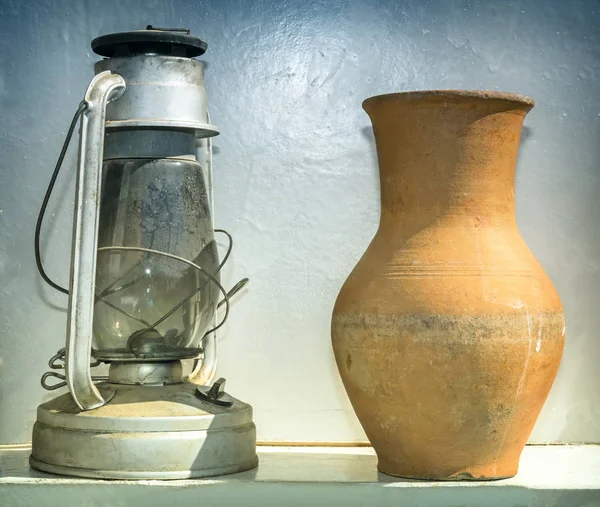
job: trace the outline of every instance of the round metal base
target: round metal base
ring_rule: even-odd
[[[32,467],[38,470],[54,474],[76,477],[99,479],[128,480],[169,480],[199,478],[211,477],[236,473],[251,469],[257,466],[259,458],[255,457],[251,462],[232,466],[212,469],[198,470],[169,471],[156,472],[152,471],[142,472],[135,472],[120,470],[99,470],[85,469],[55,465],[50,464],[38,461],[30,456],[29,462]]]
[[[73,476],[108,479],[180,479],[228,474],[250,469],[257,466],[255,425],[252,421],[252,407],[224,393],[223,397],[233,401],[230,407],[216,406],[195,396],[196,384],[189,383],[161,386],[138,386],[105,383],[97,385],[102,391],[110,386],[115,392],[114,398],[105,406],[85,412],[78,410],[69,392],[38,407],[38,418],[33,431],[31,465],[35,468],[47,472]]]

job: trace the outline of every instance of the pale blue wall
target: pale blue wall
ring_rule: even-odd
[[[527,118],[517,176],[517,213],[522,233],[554,281],[563,299],[568,325],[566,350],[559,377],[535,432],[533,441],[600,441],[600,163],[599,151],[600,109],[598,100],[600,15],[598,1],[523,1],[503,2],[427,1],[281,1],[1,0],[0,15],[0,443],[28,442],[36,406],[45,394],[38,384],[48,359],[64,342],[66,298],[42,286],[34,266],[33,233],[35,218],[70,118],[88,83],[96,57],[89,48],[90,39],[103,33],[143,28],[146,24],[186,26],[209,43],[206,78],[212,117],[223,133],[214,141],[217,224],[230,230],[237,240],[232,263],[226,269],[226,285],[247,274],[252,280],[247,292],[234,305],[231,321],[221,339],[220,373],[227,377],[230,393],[254,404],[260,440],[359,440],[364,438],[337,376],[329,343],[329,320],[335,294],[373,235],[378,218],[378,182],[369,121],[361,109],[362,99],[383,92],[436,88],[469,88],[511,91],[533,96],[538,104]],[[74,157],[71,153],[52,203],[44,236],[46,264],[54,277],[67,283]]]

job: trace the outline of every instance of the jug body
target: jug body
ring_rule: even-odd
[[[369,99],[363,104],[373,123],[380,168],[382,207],[379,229],[369,247],[344,284],[334,307],[331,338],[339,371],[355,411],[377,453],[380,471],[393,475],[426,479],[493,479],[516,475],[519,458],[555,377],[562,354],[565,328],[561,303],[554,286],[519,234],[514,212],[514,174],[522,120],[534,103],[529,99],[502,93],[444,91],[393,94]]]

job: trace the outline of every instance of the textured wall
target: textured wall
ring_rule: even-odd
[[[517,211],[520,230],[560,291],[567,317],[567,345],[559,376],[532,438],[536,442],[600,442],[600,198],[598,73],[600,12],[598,1],[535,1],[491,2],[439,1],[235,1],[1,0],[0,13],[0,443],[28,442],[37,404],[47,395],[38,384],[48,359],[64,342],[66,298],[43,286],[34,266],[33,233],[36,215],[70,118],[92,75],[93,55],[88,42],[101,33],[142,28],[147,24],[187,26],[208,42],[206,77],[212,117],[223,133],[215,141],[216,224],[233,232],[236,242],[232,260],[225,270],[226,286],[247,275],[252,283],[234,305],[231,319],[221,338],[220,374],[228,378],[228,391],[254,405],[260,440],[348,441],[365,439],[338,378],[330,347],[329,322],[335,295],[374,233],[378,219],[378,187],[376,161],[369,121],[360,104],[365,97],[384,92],[438,88],[496,89],[532,95],[538,104],[527,118],[517,170]],[[66,284],[71,228],[74,156],[71,152],[50,207],[43,240],[47,269]]]

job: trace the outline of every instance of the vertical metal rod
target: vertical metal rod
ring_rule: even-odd
[[[207,174],[209,194],[209,199],[211,210],[211,223],[214,231],[214,217],[215,213],[214,204],[214,186],[213,163],[213,156],[212,137],[206,138],[207,144]],[[207,123],[211,125],[211,120],[209,111],[207,109]]]
[[[199,384],[205,385],[211,382],[214,378],[216,374],[217,360],[217,342],[216,331],[203,337],[202,346],[204,351],[202,360],[197,360],[192,371],[189,376],[189,380]],[[214,185],[212,137],[202,139],[202,146],[205,147],[206,169],[205,173],[209,195],[209,199],[211,214],[211,226],[214,231]],[[211,123],[210,113],[207,110],[207,124]],[[215,314],[214,324],[217,318]]]
[[[90,366],[90,358],[93,330],[93,319],[100,198],[102,174],[105,120],[106,105],[109,101],[118,99],[125,91],[125,81],[120,75],[105,71],[95,76],[86,91],[85,98],[88,106],[82,118],[77,174],[69,299],[65,366],[67,383],[74,401],[81,410],[88,410],[102,406],[106,401],[92,382]]]

